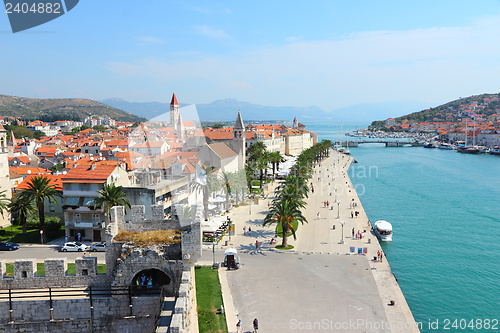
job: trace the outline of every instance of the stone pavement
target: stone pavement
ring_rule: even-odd
[[[419,332],[412,324],[414,320],[410,310],[386,260],[379,262],[372,259],[381,248],[369,225],[368,220],[347,173],[353,158],[333,151],[331,156],[315,167],[312,182],[314,193],[309,193],[308,206],[304,214],[309,223],[299,226],[296,241],[291,237],[288,242],[296,247],[291,251],[278,251],[269,242],[274,233],[274,227],[262,228],[262,221],[268,210],[268,204],[272,199],[272,195],[255,205],[233,208],[230,214],[236,228],[236,235],[231,237],[225,236],[224,240],[228,240],[228,247],[238,248],[242,261],[242,268],[237,271],[221,271],[221,281],[226,303],[230,301],[229,295],[233,296],[234,306],[225,305],[229,331],[234,331],[237,317],[243,320],[245,328],[251,329],[252,314],[258,317],[262,328],[271,328],[262,331],[277,332],[301,331],[299,323],[294,329],[292,319],[304,324],[327,320],[336,325],[340,325],[350,321],[362,321],[379,325],[379,327],[349,327],[338,331],[353,332]],[[212,264],[212,246],[204,246],[204,255],[198,264]],[[222,261],[225,246],[219,245],[216,250],[216,261]],[[351,246],[368,250],[366,255],[351,254]],[[352,238],[352,228],[363,233],[363,239]],[[243,235],[243,226],[252,228],[251,235]],[[255,240],[262,244],[259,250],[255,250]],[[350,217],[353,211],[359,211],[358,217]],[[390,329],[383,326],[388,320],[391,324]],[[358,205],[351,209],[350,202],[354,202]],[[340,221],[345,221],[343,233]],[[395,306],[388,305],[391,300],[395,301]],[[312,331],[331,330],[330,327]],[[323,207],[328,199],[330,207]],[[286,313],[280,310],[286,308]],[[304,326],[304,331],[310,331]]]

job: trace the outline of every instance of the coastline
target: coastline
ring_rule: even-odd
[[[350,247],[354,246],[356,252],[360,247],[367,249],[366,259],[369,266],[388,320],[393,333],[416,333],[420,332],[402,291],[391,269],[387,258],[381,262],[373,260],[379,250],[382,251],[379,240],[373,233],[372,228],[368,226],[368,219],[361,202],[352,184],[348,171],[354,159],[350,156],[331,150],[330,156],[314,167],[312,182],[316,192],[310,194],[306,213],[309,223],[299,227],[297,242],[291,242],[295,247],[294,251],[310,254],[317,254],[358,255],[350,252]],[[362,231],[364,236],[362,240],[353,239],[351,235],[352,228]],[[321,222],[315,221],[317,212],[320,212],[320,220],[327,220],[327,227]],[[358,217],[351,218],[351,211],[359,211]],[[322,204],[326,200],[330,202],[330,207],[324,208]],[[352,209],[349,204],[354,199],[357,205]],[[340,221],[345,221],[343,236]],[[339,207],[334,203],[336,199],[340,201]],[[391,306],[389,301],[395,301],[395,305]],[[345,240],[343,244],[339,244],[341,239]],[[338,190],[335,196],[335,186]]]
[[[408,323],[412,328],[404,332],[409,332],[416,333],[420,332],[402,291],[390,266],[389,261],[385,256],[383,262],[375,262],[372,257],[376,256],[378,251],[383,251],[380,244],[380,240],[373,234],[371,244],[367,244],[368,250],[367,259],[371,268],[371,271],[379,292],[382,302],[387,302],[391,300],[395,300],[395,306],[386,306],[384,309],[389,322],[391,322],[393,327],[397,326],[397,323]],[[366,221],[368,218],[356,191],[353,188],[352,197],[360,204],[356,208],[360,213],[361,218]],[[345,173],[351,188],[353,187],[347,171],[354,158],[350,157],[349,165]],[[392,328],[392,332],[396,333],[401,332],[399,329]]]
[[[312,182],[316,191],[309,195],[307,208],[304,212],[309,222],[299,226],[297,240],[289,239],[289,243],[296,247],[289,251],[276,250],[268,241],[274,234],[274,228],[262,228],[262,218],[267,212],[267,205],[272,199],[272,191],[277,183],[270,186],[268,199],[260,199],[257,205],[235,207],[230,214],[237,229],[228,246],[238,249],[242,262],[242,268],[236,271],[219,270],[224,305],[229,333],[233,332],[237,319],[242,319],[245,327],[257,316],[263,327],[271,327],[273,332],[307,331],[311,329],[296,329],[295,324],[314,325],[325,318],[331,321],[331,325],[365,320],[365,324],[385,324],[381,328],[363,326],[356,329],[336,329],[332,326],[316,330],[323,331],[414,333],[419,332],[411,312],[387,261],[375,262],[371,260],[380,248],[380,244],[367,226],[366,215],[347,173],[353,158],[333,151],[331,155],[314,168]],[[278,283],[280,276],[285,276],[292,281],[308,281],[298,289],[288,291],[285,296],[276,292],[276,284],[264,282],[274,281]],[[204,245],[204,254],[198,264],[210,265],[212,261],[212,246]],[[365,237],[361,240],[353,239],[350,232],[353,227],[362,231],[366,229]],[[367,255],[350,254],[350,246],[367,248]],[[360,212],[358,218],[351,218],[349,204],[354,199],[357,203],[355,210]],[[222,243],[215,248],[218,261],[223,260],[223,253],[226,248]],[[242,234],[242,226],[252,226],[252,237]],[[339,244],[343,233],[339,220],[347,221],[344,227],[344,244]],[[338,186],[337,197],[342,203],[338,206],[333,203],[335,197],[334,186]],[[256,238],[262,245],[260,252],[253,250]],[[324,207],[323,200],[330,200],[330,208]],[[318,211],[322,214],[320,219],[315,219]],[[396,301],[394,306],[388,305],[391,300]],[[341,219],[336,219],[337,209]],[[335,160],[335,168],[330,167]],[[277,266],[278,261],[284,264]],[[338,177],[331,178],[336,173]]]

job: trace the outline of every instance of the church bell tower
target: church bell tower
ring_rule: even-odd
[[[245,127],[239,110],[233,129],[233,148],[236,153],[238,153],[238,168],[242,170],[245,166],[246,156],[246,148]]]

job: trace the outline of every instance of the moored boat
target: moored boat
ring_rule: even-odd
[[[426,143],[422,146],[425,148],[436,148],[436,145],[434,143],[430,142]]]
[[[438,147],[438,149],[451,150],[455,149],[456,148],[452,145],[448,143],[441,143]]]
[[[381,241],[392,241],[392,225],[388,222],[384,220],[380,220],[375,222],[375,227],[374,229],[377,236],[378,237],[379,237]]]
[[[495,155],[500,155],[500,146],[494,146],[496,147],[492,147],[489,151],[490,154]]]
[[[477,147],[473,146],[469,146],[467,147],[459,148],[457,151],[460,153],[475,154],[479,154],[481,150]]]

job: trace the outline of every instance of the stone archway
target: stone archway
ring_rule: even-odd
[[[146,278],[145,279],[145,285],[147,285],[147,278],[152,278],[152,286],[162,286],[171,284],[172,280],[167,274],[160,270],[153,268],[148,269],[144,269],[137,273],[132,280],[130,284],[134,286],[137,285],[137,281],[139,281],[139,285],[143,284],[142,283],[142,277]]]

